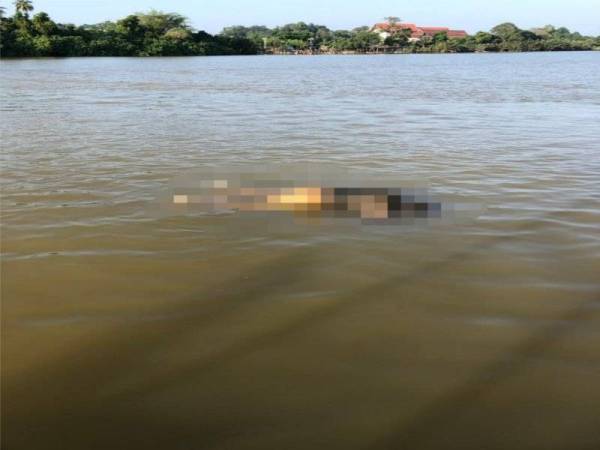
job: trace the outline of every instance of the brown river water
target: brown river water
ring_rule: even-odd
[[[600,449],[600,53],[578,53],[287,57],[117,58],[10,60],[0,63],[2,234],[2,449]],[[279,166],[302,163],[353,170],[375,181],[383,172],[403,182],[427,185],[431,194],[458,204],[478,205],[479,212],[383,227],[361,225],[269,227],[266,217],[243,221],[235,215],[208,215],[186,210],[167,211],[157,200],[174,177],[211,165],[246,164]]]

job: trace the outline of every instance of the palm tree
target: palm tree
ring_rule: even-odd
[[[23,14],[24,18],[28,18],[28,14],[29,12],[34,10],[34,8],[31,1],[29,0],[16,0],[14,3],[16,12],[19,13]]]

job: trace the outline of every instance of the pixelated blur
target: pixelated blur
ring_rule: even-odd
[[[177,207],[196,208],[201,211],[212,213],[230,212],[243,214],[286,213],[297,219],[307,219],[311,223],[323,223],[331,219],[353,219],[365,224],[393,224],[415,219],[439,219],[453,207],[450,203],[443,203],[430,195],[427,188],[410,183],[402,188],[393,176],[367,176],[363,173],[328,169],[305,165],[293,168],[243,168],[224,170],[210,169],[191,173],[178,177],[172,184],[169,194],[169,202]]]

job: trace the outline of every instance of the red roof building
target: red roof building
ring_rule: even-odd
[[[420,39],[426,36],[433,36],[438,33],[446,33],[448,37],[454,39],[467,37],[469,35],[463,30],[453,30],[446,27],[431,27],[417,26],[411,23],[397,23],[393,24],[387,23],[377,23],[371,28],[371,32],[375,32],[381,35],[383,39],[397,32],[405,30],[410,30],[410,39]]]

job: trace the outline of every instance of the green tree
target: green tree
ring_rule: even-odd
[[[519,32],[521,30],[517,26],[512,23],[507,22],[496,26],[490,30],[492,34],[496,35],[504,39],[505,39]]]
[[[50,39],[47,35],[40,35],[33,38],[33,45],[35,49],[36,56],[50,56],[52,53],[52,43]]]
[[[32,23],[34,31],[38,34],[43,35],[48,35],[55,34],[57,30],[57,26],[50,18],[46,12],[40,12],[33,17]]]
[[[232,38],[245,38],[249,32],[249,28],[244,26],[238,25],[234,26],[225,27],[220,33],[221,36]]]
[[[285,41],[288,40],[296,40],[307,41],[311,37],[313,37],[313,32],[308,24],[301,22],[296,22],[298,23],[287,24],[281,27],[274,28],[273,35],[276,36]]]
[[[361,51],[365,51],[376,45],[380,44],[380,38],[378,34],[367,31],[359,31],[353,35],[351,40],[353,49]]]
[[[19,29],[15,34],[15,39],[12,46],[13,54],[8,56],[38,56],[37,51],[33,37],[29,33],[24,33]]]
[[[308,45],[307,41],[300,39],[290,39],[286,40],[286,43],[289,48],[297,50],[301,50],[306,49]]]
[[[85,40],[80,36],[59,36],[55,35],[50,37],[51,49],[51,56],[71,57],[76,56],[88,56]]]
[[[541,39],[541,37],[531,31],[523,30],[518,34],[520,34],[520,38],[523,40],[530,41],[537,41]]]
[[[138,40],[144,36],[145,28],[141,24],[139,16],[135,15],[130,15],[120,20],[116,24],[116,29],[115,31],[125,36],[130,39],[134,40]]]
[[[553,30],[555,31],[551,34],[555,37],[566,39],[567,39],[571,37],[571,32],[565,27],[560,27],[560,28]]]
[[[478,44],[493,44],[501,42],[501,38],[499,36],[489,33],[480,31],[474,36],[475,42]]]
[[[191,33],[188,29],[182,28],[170,28],[164,35],[165,38],[178,41],[184,41],[188,39],[190,37]]]
[[[439,33],[435,33],[432,39],[432,41],[435,43],[446,42],[448,41],[448,36],[446,32],[437,32]]]
[[[188,29],[190,28],[185,17],[176,13],[165,13],[161,11],[152,10],[147,13],[137,13],[136,15],[139,19],[140,24],[156,36],[162,35],[172,28],[183,28]]]
[[[265,38],[269,38],[272,34],[272,30],[271,30],[265,26],[255,26],[247,27],[238,25],[238,26],[225,27],[219,35],[226,38],[235,39],[247,39],[253,42],[256,47],[260,48],[264,47]]]
[[[338,37],[333,40],[330,45],[331,48],[336,51],[341,51],[352,50],[353,48],[353,43],[351,39],[350,38]]]
[[[384,40],[384,44],[387,45],[397,47],[404,47],[408,45],[410,34],[410,30],[403,30],[393,33]]]

